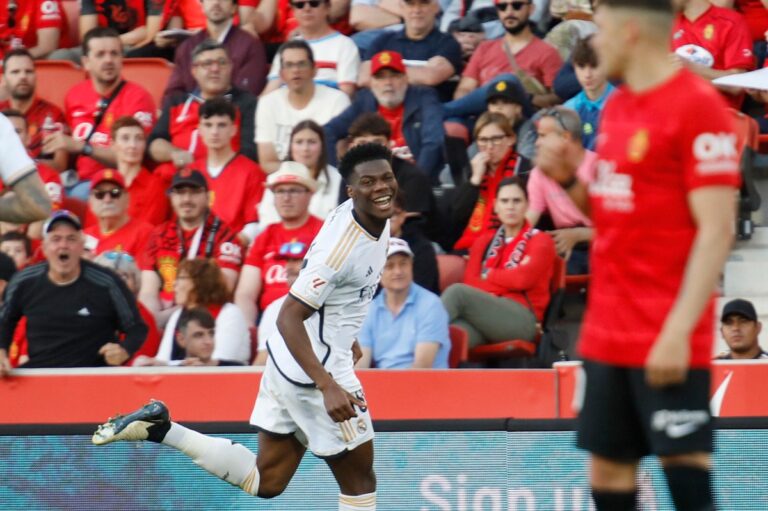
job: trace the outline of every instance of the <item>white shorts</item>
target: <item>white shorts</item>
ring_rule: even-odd
[[[281,375],[270,361],[262,377],[259,391],[250,420],[251,424],[266,432],[281,435],[293,435],[315,455],[322,458],[333,457],[355,448],[374,438],[374,432],[369,410],[354,406],[357,416],[342,423],[334,422],[328,414],[325,408],[322,392],[314,388],[301,387],[289,382]],[[364,400],[364,396],[361,387],[344,389]]]

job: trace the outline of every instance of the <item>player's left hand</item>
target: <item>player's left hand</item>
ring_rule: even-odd
[[[119,344],[115,343],[107,343],[100,348],[98,353],[103,356],[107,364],[113,366],[118,366],[122,364],[130,358],[130,356],[126,350]]]
[[[645,363],[646,381],[649,386],[657,388],[684,383],[689,369],[690,353],[689,339],[688,335],[671,334],[663,331],[656,340]]]

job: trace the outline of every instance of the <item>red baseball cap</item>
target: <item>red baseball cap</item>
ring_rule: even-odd
[[[406,73],[406,69],[402,57],[398,52],[392,51],[382,51],[373,56],[371,60],[371,74],[374,75],[378,73],[381,69],[389,69],[401,73]]]
[[[96,175],[92,178],[90,188],[91,191],[97,186],[102,183],[107,182],[113,183],[124,189],[126,188],[125,182],[123,177],[119,171],[112,169],[104,169],[96,173]]]

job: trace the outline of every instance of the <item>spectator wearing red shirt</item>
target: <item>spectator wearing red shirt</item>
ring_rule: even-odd
[[[751,37],[754,42],[762,42],[765,38],[765,32],[768,31],[768,2],[761,0],[712,0],[712,3],[720,7],[734,8],[742,14],[750,30]]]
[[[755,65],[749,28],[741,14],[733,10],[712,5],[709,0],[675,0],[673,4],[678,12],[672,32],[671,47],[677,57],[680,64],[699,76],[710,81],[720,77],[752,70]],[[744,95],[741,90],[721,89],[732,107],[739,109]]]
[[[43,133],[43,128],[48,120],[59,130],[66,130],[66,121],[63,113],[60,108],[35,94],[36,84],[36,71],[33,58],[28,50],[22,48],[13,50],[5,54],[3,61],[3,83],[10,96],[8,100],[0,102],[0,110],[13,109],[21,112],[26,117],[29,140],[27,148],[31,157],[59,171],[66,169],[68,156],[65,150],[57,151],[53,157],[45,154],[46,158],[41,158]]]
[[[174,69],[169,81],[163,100],[164,104],[175,94],[185,94],[195,91],[198,83],[193,71],[195,58],[194,51],[200,44],[209,39],[221,44],[229,56],[231,64],[231,82],[233,86],[256,96],[261,93],[266,82],[267,62],[263,44],[257,38],[233,24],[237,3],[233,0],[201,0],[202,5],[207,21],[205,29],[190,37],[181,44],[176,51]]]
[[[267,177],[267,185],[272,191],[280,222],[271,224],[255,239],[247,255],[241,278],[235,293],[235,302],[242,311],[250,325],[255,325],[259,311],[263,312],[270,303],[288,292],[288,287],[285,266],[285,259],[279,256],[280,249],[286,242],[299,241],[309,246],[322,226],[323,221],[309,214],[309,204],[317,185],[305,165],[289,161],[283,163],[279,169]]]
[[[166,192],[168,183],[155,173],[151,173],[142,165],[145,153],[147,136],[142,125],[134,117],[124,116],[115,121],[111,128],[112,146],[117,162],[117,170],[123,177],[125,184],[125,188],[130,198],[128,209],[128,215],[133,219],[142,220],[152,225],[157,225],[169,219],[170,215],[170,205]]]
[[[489,232],[495,232],[500,224],[494,207],[496,191],[500,182],[506,178],[524,174],[530,167],[530,163],[515,152],[514,145],[516,141],[515,131],[507,117],[502,114],[485,112],[477,121],[474,132],[479,151],[471,160],[471,176],[444,199],[448,206],[451,230],[448,234],[448,240],[455,240],[452,245],[455,250],[465,251],[471,248],[477,238]]]
[[[463,283],[450,286],[441,297],[451,323],[465,329],[469,336],[470,347],[513,339],[533,341],[536,335],[536,323],[542,319],[550,298],[550,284],[557,255],[552,238],[545,233],[533,228],[525,218],[528,202],[525,186],[518,178],[513,177],[502,180],[495,191],[494,210],[501,224],[498,229],[484,233],[475,240],[471,248]]]
[[[203,258],[215,260],[221,268],[230,290],[234,289],[242,262],[242,249],[236,233],[219,218],[210,212],[208,186],[205,176],[197,170],[184,169],[174,175],[169,191],[172,209],[176,217],[156,227],[149,237],[147,248],[138,262],[142,273],[139,298],[155,317],[159,328],[163,328],[173,310],[174,288],[179,264],[182,260]]]
[[[299,26],[290,0],[239,0],[239,16],[244,29],[257,33],[259,38],[275,50],[281,43],[286,42]],[[345,34],[350,34],[350,27],[347,19],[349,12],[349,0],[329,0],[329,11],[328,18],[335,29]]]
[[[232,140],[237,134],[238,129],[235,123],[237,111],[235,105],[223,98],[214,98],[204,103],[200,108],[199,135],[207,149],[207,156],[198,160],[190,167],[199,170],[207,179],[211,197],[210,204],[211,210],[236,232],[238,232],[243,246],[248,246],[258,231],[258,206],[263,196],[265,175],[257,164],[232,149]]]
[[[224,46],[212,40],[205,40],[194,49],[192,56],[192,73],[197,84],[195,92],[176,94],[164,105],[160,118],[149,136],[149,154],[155,161],[163,164],[155,171],[159,174],[170,177],[176,169],[180,169],[196,160],[206,156],[206,146],[199,138],[199,111],[201,104],[210,99],[223,97],[232,102],[237,108],[236,125],[238,129],[237,135],[231,139],[232,149],[255,161],[257,157],[255,138],[255,124],[256,98],[248,92],[232,87],[232,62]]]
[[[550,106],[561,102],[552,91],[553,82],[563,63],[558,51],[552,46],[535,36],[528,21],[534,10],[533,2],[529,0],[512,1],[506,0],[497,0],[495,4],[499,18],[506,32],[502,38],[484,42],[477,48],[463,72],[462,77],[454,94],[454,101],[445,104],[445,117],[464,117],[478,114],[485,110],[487,90],[500,80],[520,81],[528,93],[532,95],[532,103],[538,107]]]
[[[97,27],[87,33],[82,43],[83,53],[82,63],[90,78],[73,87],[65,97],[65,114],[72,131],[72,137],[59,131],[44,138],[43,151],[48,152],[64,149],[70,154],[78,155],[76,167],[79,181],[68,189],[70,195],[83,199],[87,198],[90,178],[104,166],[114,168],[116,163],[114,153],[110,146],[111,140],[110,129],[115,120],[124,115],[134,116],[148,132],[155,120],[155,106],[151,95],[138,84],[124,80],[121,76],[123,59],[122,46],[119,35],[113,28]]]
[[[713,438],[710,411],[710,362],[714,332],[714,292],[733,242],[736,191],[740,181],[736,137],[726,103],[709,84],[686,69],[679,69],[669,58],[668,36],[675,20],[668,1],[602,0],[594,19],[599,28],[592,42],[608,78],[624,82],[607,102],[601,118],[601,136],[597,146],[598,162],[596,181],[588,186],[576,175],[577,164],[548,142],[539,145],[537,158],[550,161],[544,167],[583,211],[589,211],[596,230],[592,246],[590,294],[579,340],[585,375],[576,443],[591,453],[590,480],[597,509],[631,509],[637,506],[637,476],[640,459],[651,454],[660,458],[675,509],[714,509],[711,480]]]
[[[84,230],[85,240],[85,249],[92,257],[107,251],[124,252],[134,257],[138,257],[144,251],[153,226],[139,219],[133,219],[128,215],[129,195],[126,189],[123,177],[117,170],[107,169],[96,174],[91,182],[91,190],[88,202],[89,209],[96,218],[98,223]]]
[[[44,58],[59,47],[66,27],[61,0],[15,0],[14,2],[6,1],[0,4],[0,53],[23,47],[27,49],[34,58]],[[11,9],[11,5],[17,6],[15,11]]]

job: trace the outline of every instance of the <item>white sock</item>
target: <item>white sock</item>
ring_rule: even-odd
[[[339,494],[339,511],[376,511],[376,492],[366,494],[354,496]]]
[[[170,429],[161,443],[177,449],[191,458],[198,465],[213,474],[229,483],[242,488],[247,492],[253,495],[257,495],[259,482],[259,474],[256,465],[256,455],[242,445],[234,443],[228,439],[208,436],[182,426],[176,423],[172,423]]]

